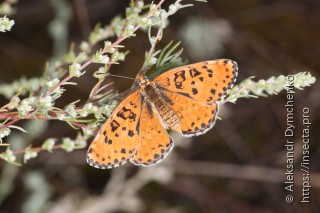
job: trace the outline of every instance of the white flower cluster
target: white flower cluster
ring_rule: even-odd
[[[73,63],[73,64],[69,66],[69,75],[72,77],[79,77],[85,73],[85,71],[81,72],[81,65],[78,63]]]
[[[10,101],[10,102],[7,107],[10,111],[11,110],[16,109],[20,102],[21,101],[19,97],[18,96],[14,96]]]
[[[0,142],[1,140],[1,139],[5,137],[10,135],[11,130],[8,128],[3,128],[1,129],[0,130]],[[0,127],[2,126],[1,124]]]
[[[136,35],[134,34],[135,30],[135,26],[133,24],[129,24],[127,25],[126,26],[124,32],[124,36],[126,37],[130,37]]]
[[[29,160],[38,156],[38,151],[35,150],[31,148],[31,146],[27,147],[25,152],[24,155],[24,163],[25,163]]]
[[[95,63],[108,64],[110,60],[109,56],[101,54],[101,51],[97,51],[95,55],[93,57],[92,61]]]
[[[71,118],[75,118],[77,117],[77,113],[75,104],[73,103],[70,104],[65,107],[65,110],[67,113]],[[64,116],[60,119],[59,117],[60,120],[63,120]],[[60,114],[61,116],[64,114]]]
[[[52,150],[55,144],[55,139],[51,138],[49,138],[45,140],[42,146],[43,149],[48,151],[51,152],[52,152]]]
[[[27,98],[22,100],[17,108],[18,111],[20,115],[24,116],[26,115],[33,110],[33,106],[34,106],[36,102],[36,98],[34,97],[29,97],[31,98]]]
[[[11,20],[5,16],[1,18],[0,19],[0,32],[3,32],[10,31],[12,27],[15,23],[14,20]]]
[[[53,106],[52,97],[50,96],[46,96],[44,97],[40,97],[40,98],[37,103],[37,107],[40,108],[49,108]]]
[[[73,151],[75,148],[75,142],[69,138],[63,138],[61,147],[66,151],[69,152]]]
[[[122,61],[126,60],[125,59],[125,53],[124,53],[117,51],[112,55],[112,58],[113,62]]]
[[[61,148],[68,152],[70,152],[74,150],[75,149],[81,149],[85,147],[86,147],[87,143],[86,142],[87,138],[86,138],[80,134],[78,134],[76,138],[77,139],[64,138],[62,140]]]
[[[15,94],[23,89],[34,91],[36,91],[40,88],[42,84],[42,80],[38,78],[34,78],[26,79],[25,77],[21,77],[23,78],[16,80],[10,84],[1,84],[0,89],[0,94],[5,96],[7,99],[12,98]]]
[[[94,115],[97,119],[102,118],[102,116],[101,112],[100,112],[98,107],[93,105],[92,103],[87,103],[89,104],[84,104],[86,105],[82,108],[88,113],[90,113],[94,114]]]
[[[51,89],[55,87],[60,81],[59,79],[55,78],[52,80],[47,82],[47,85],[49,89]]]
[[[257,82],[252,81],[251,78],[249,78],[243,81],[238,85],[235,86],[231,89],[230,94],[226,101],[230,102],[235,103],[238,98],[247,98],[254,97],[258,96],[263,97],[274,94],[277,94],[286,88],[287,82],[287,77],[282,75],[276,77],[273,76],[266,80],[260,80]],[[294,87],[301,90],[305,87],[309,86],[315,82],[316,78],[309,73],[305,72],[300,72],[300,73],[293,75],[294,81]]]
[[[295,88],[299,89],[303,89],[303,87],[309,86],[315,83],[316,82],[316,78],[312,76],[309,72],[300,72],[302,73],[298,73],[295,77],[295,81],[294,84]]]
[[[104,114],[108,117],[110,116],[117,104],[116,100],[115,102],[114,100],[112,103],[105,105],[99,108],[99,111]]]
[[[8,147],[6,151],[5,152],[1,154],[1,158],[2,158],[7,161],[10,162],[14,162],[16,159],[16,157],[13,153],[9,147]]]
[[[20,116],[25,116],[27,115],[34,110],[40,109],[43,110],[48,110],[54,105],[53,98],[50,96],[42,96],[39,98],[35,97],[31,97],[23,99],[22,101],[18,102],[20,100],[17,100],[16,107],[18,111]]]

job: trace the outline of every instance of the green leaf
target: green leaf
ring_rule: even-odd
[[[147,76],[152,80],[154,78],[158,76],[162,73],[169,70],[186,64],[188,62],[182,60],[181,56],[183,49],[181,48],[180,50],[176,51],[179,46],[181,42],[179,42],[174,45],[173,46],[173,41],[171,41],[164,47],[160,54],[156,65],[154,70],[150,72]]]

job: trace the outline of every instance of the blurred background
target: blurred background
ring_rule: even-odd
[[[225,104],[218,115],[224,119],[217,122],[214,128],[204,135],[187,139],[172,133],[176,146],[166,160],[152,168],[139,168],[129,164],[113,170],[96,170],[85,163],[86,149],[68,153],[62,150],[57,150],[52,153],[41,152],[38,157],[19,168],[0,160],[0,212],[168,212],[172,213],[191,212],[318,212],[320,207],[320,163],[319,111],[320,101],[319,84],[317,83],[302,91],[296,90],[295,99],[295,132],[297,136],[295,142],[295,169],[294,202],[288,205],[284,197],[288,194],[285,189],[286,155],[284,131],[286,127],[286,93],[258,99],[239,99],[236,104]],[[255,76],[257,80],[275,76],[293,74],[303,71],[310,71],[318,80],[320,67],[320,2],[316,0],[241,0],[237,1],[209,0],[209,3],[185,2],[194,3],[194,7],[183,9],[170,18],[170,25],[165,31],[160,47],[171,41],[182,41],[181,45],[184,49],[183,55],[190,63],[221,58],[228,58],[237,61],[239,66],[238,82],[251,76]],[[81,41],[86,39],[96,23],[108,24],[115,15],[123,14],[130,0],[74,0],[66,1],[20,0],[15,6],[16,14],[10,17],[16,22],[11,32],[0,33],[0,83],[9,83],[23,76],[27,78],[38,77],[42,75],[47,61],[66,52],[73,41],[78,46]],[[30,145],[40,146],[47,137],[59,138],[76,135],[75,131],[63,122],[21,121],[17,124],[25,127],[30,134],[14,133],[7,142],[14,143],[18,150]],[[139,30],[136,37],[125,41],[124,44],[130,52],[124,63],[112,67],[111,73],[125,76],[134,77],[144,61],[144,52],[149,49],[147,35]],[[310,203],[301,205],[302,191],[302,177],[300,166],[302,155],[302,110],[305,106],[311,109],[310,165],[311,179]],[[88,74],[79,79],[77,87],[72,87],[57,104],[61,106],[74,100],[87,98],[92,87],[96,81]],[[58,15],[66,20],[67,29],[61,29],[61,40],[53,39],[54,18]],[[111,79],[116,90],[123,91],[133,85],[131,80],[117,78]],[[0,104],[4,105],[8,101],[0,95]],[[167,0],[165,6],[174,1]]]

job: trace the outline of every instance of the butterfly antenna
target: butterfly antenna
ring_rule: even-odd
[[[110,76],[123,78],[127,79],[136,80],[133,78],[124,76],[111,74],[107,74]]]

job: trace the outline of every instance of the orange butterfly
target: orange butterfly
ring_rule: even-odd
[[[218,60],[206,61],[184,66],[170,70],[160,75],[151,81],[144,77],[138,79],[140,89],[134,92],[122,101],[103,125],[91,144],[88,150],[87,157],[87,162],[92,166],[101,169],[107,169],[119,166],[129,161],[134,164],[140,166],[152,166],[164,159],[170,152],[174,145],[173,141],[168,134],[166,129],[170,129],[180,133],[184,136],[193,136],[203,134],[209,130],[214,125],[219,106],[219,101],[226,96],[236,80],[238,68],[237,63],[231,60],[223,59]]]

